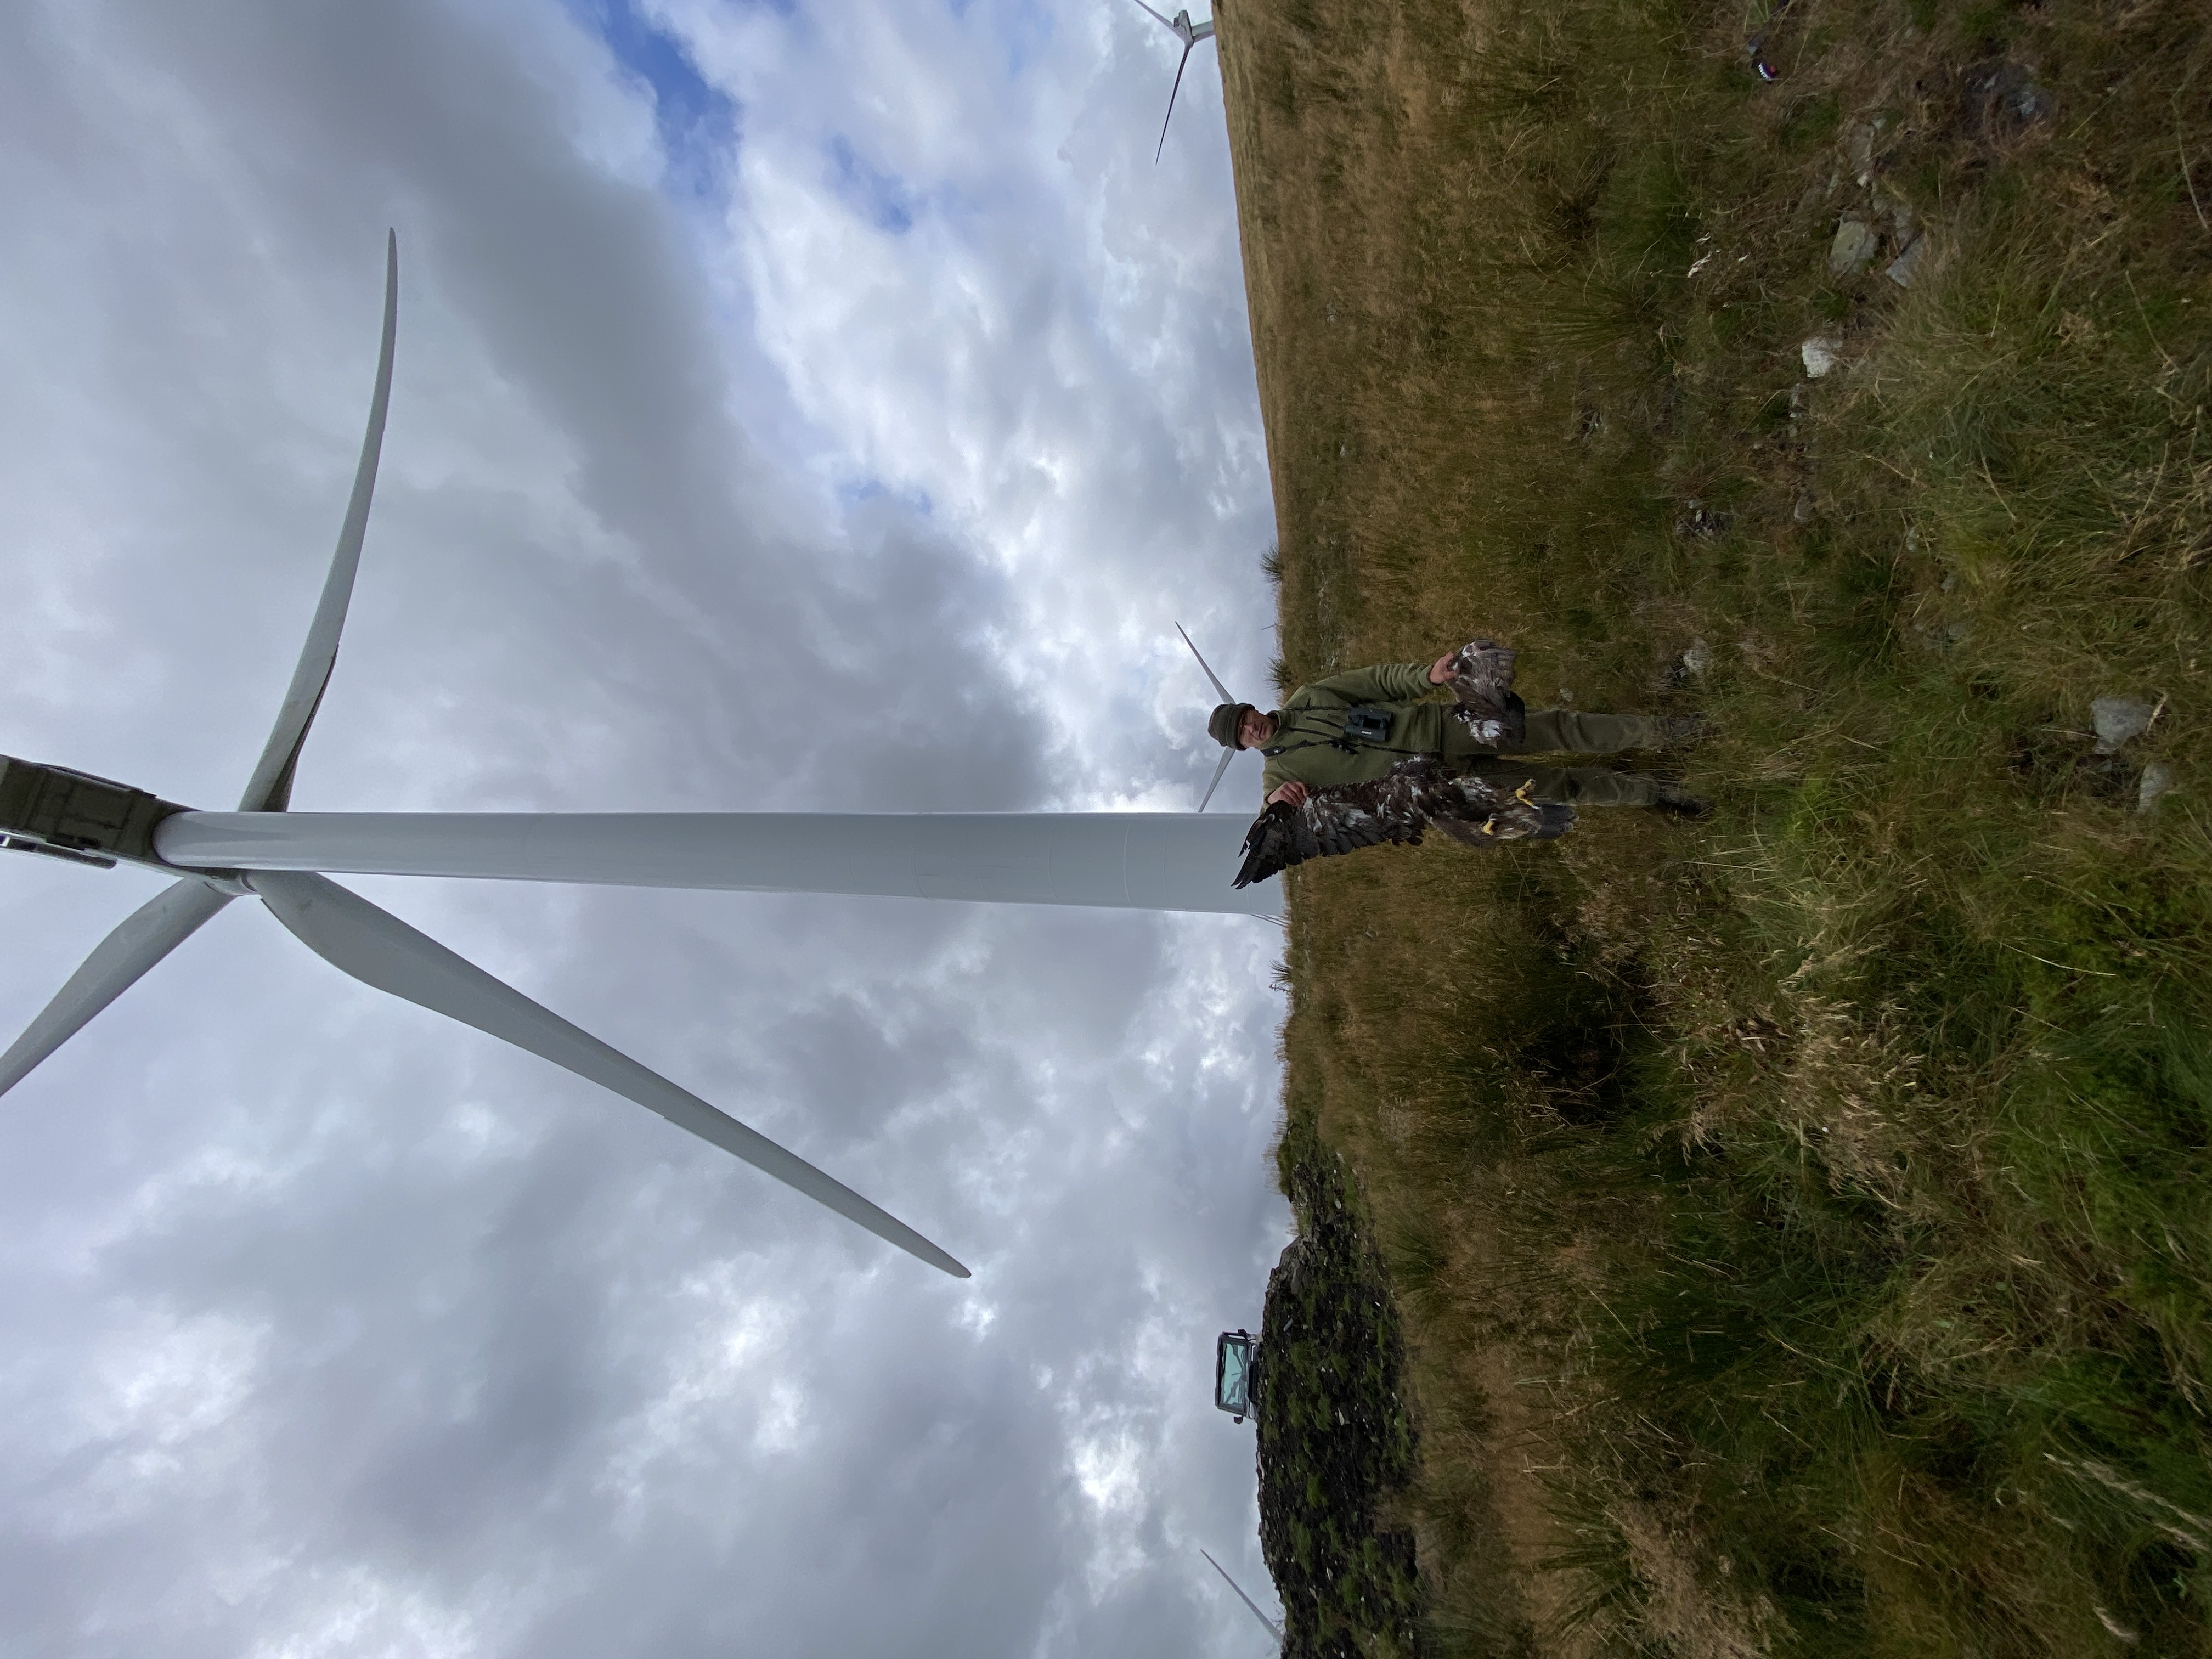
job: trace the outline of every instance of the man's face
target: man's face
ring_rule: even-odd
[[[1273,735],[1278,723],[1273,716],[1254,709],[1246,711],[1239,723],[1237,734],[1240,749],[1257,749],[1265,744]]]

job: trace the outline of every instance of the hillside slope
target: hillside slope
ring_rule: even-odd
[[[1419,1456],[1410,1499],[1436,1652],[2035,1655],[2205,1651],[2212,1528],[2212,934],[2203,751],[2212,535],[2212,70],[2202,7],[2157,0],[1754,8],[1606,0],[1228,0],[1218,35],[1277,508],[1285,685],[1364,661],[1421,659],[1481,631],[1518,645],[1530,704],[1707,711],[1720,734],[1679,763],[1721,810],[1693,828],[1598,812],[1553,846],[1371,851],[1292,877],[1285,1163],[1343,1152],[1366,1195],[1406,1322]],[[2117,747],[2092,738],[2103,714],[2150,721]]]

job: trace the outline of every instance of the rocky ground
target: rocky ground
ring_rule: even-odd
[[[1285,1150],[1285,1176],[1300,1229],[1269,1279],[1262,1323],[1258,1462],[1262,1549],[1285,1609],[1285,1654],[1334,1656],[1369,1652],[1414,1654],[1421,1607],[1413,1532],[1391,1522],[1390,1499],[1407,1484],[1413,1467],[1413,1431],[1401,1392],[1404,1352],[1396,1310],[1337,1158],[1306,1136]]]

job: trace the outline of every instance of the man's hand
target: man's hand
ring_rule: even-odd
[[[1267,796],[1265,805],[1285,804],[1295,808],[1304,805],[1310,793],[1308,786],[1302,782],[1291,781],[1280,786]]]
[[[1439,685],[1446,684],[1454,678],[1460,653],[1455,648],[1437,659],[1428,670],[1427,678],[1430,683]]]

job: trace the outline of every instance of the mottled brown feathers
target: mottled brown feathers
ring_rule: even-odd
[[[1466,845],[1486,846],[1514,840],[1556,838],[1571,827],[1575,814],[1571,806],[1528,800],[1477,776],[1450,774],[1435,757],[1418,756],[1373,781],[1313,789],[1302,806],[1273,803],[1257,817],[1243,843],[1244,860],[1233,884],[1239,889],[1312,858],[1334,856],[1382,843],[1417,845],[1429,825]]]
[[[1522,699],[1511,690],[1517,653],[1485,638],[1463,646],[1455,659],[1453,678],[1449,682],[1457,702],[1450,715],[1464,725],[1483,747],[1495,750],[1517,748],[1525,737],[1525,710]]]

